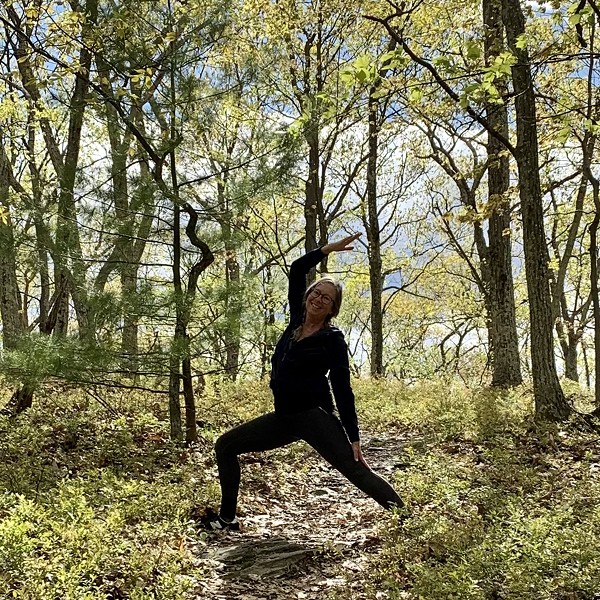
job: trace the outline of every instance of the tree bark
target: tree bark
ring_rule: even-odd
[[[320,161],[319,138],[319,128],[318,117],[314,112],[305,128],[305,138],[309,147],[308,160],[308,174],[305,186],[305,201],[304,206],[305,228],[305,252],[309,252],[317,248],[318,231],[317,222],[317,213],[318,207],[322,202],[321,189],[319,173]],[[315,279],[316,270],[312,268],[307,278],[309,283]]]
[[[367,233],[371,305],[370,311],[371,333],[371,345],[370,372],[372,377],[380,377],[384,375],[383,356],[383,317],[382,304],[383,282],[379,214],[377,196],[377,172],[379,133],[379,101],[373,97],[379,86],[373,86],[370,91],[368,103],[368,155],[366,179],[367,205],[367,212],[365,225]]]
[[[525,261],[531,333],[531,364],[536,416],[541,419],[558,420],[566,418],[570,412],[570,408],[564,396],[557,374],[554,354],[552,313],[550,291],[549,258],[545,235],[542,196],[539,173],[537,130],[535,100],[530,64],[527,48],[517,48],[518,37],[525,33],[525,19],[519,0],[502,0],[503,16],[509,47],[518,60],[512,67],[512,77],[515,99],[517,138],[515,153],[518,166]]]
[[[185,440],[188,445],[197,441],[196,410],[191,365],[191,361],[189,353],[182,359],[182,378],[185,409]],[[189,337],[186,333],[186,345],[189,349]]]
[[[0,208],[4,209],[3,216],[4,220],[0,220],[0,315],[2,322],[3,349],[13,349],[19,337],[23,332],[23,324],[20,312],[21,308],[21,296],[18,284],[16,266],[16,251],[13,228],[11,219],[8,199],[9,185],[9,172],[10,166],[7,162],[7,156],[3,147],[0,151]]]
[[[522,383],[515,308],[510,229],[511,216],[508,200],[506,196],[510,183],[510,172],[507,151],[497,137],[488,132],[487,151],[489,159],[488,174],[488,202],[493,203],[494,209],[489,219],[488,246],[486,254],[482,258],[482,272],[486,293],[488,330],[492,369],[492,386],[514,386]],[[501,0],[483,0],[483,19],[485,28],[484,47],[486,65],[491,64],[495,57],[499,55],[503,47],[503,34]],[[491,126],[508,139],[509,134],[507,110],[505,104],[489,104],[486,108],[486,117]]]
[[[584,173],[592,186],[594,210],[594,216],[589,229],[589,235],[590,245],[589,249],[590,259],[590,293],[592,301],[592,309],[594,321],[594,349],[595,353],[594,364],[594,382],[595,408],[593,412],[595,416],[600,417],[600,302],[598,258],[598,232],[600,225],[600,181],[592,174],[590,160],[584,162]]]
[[[223,334],[225,350],[225,372],[232,381],[236,380],[239,370],[239,362],[241,342],[241,316],[242,312],[241,285],[241,270],[237,255],[237,245],[232,234],[232,229],[234,216],[230,208],[227,192],[228,177],[226,172],[217,182],[218,204],[222,212],[217,218],[221,229],[225,252],[225,325]],[[230,164],[235,142],[228,146],[227,164]]]
[[[58,279],[69,283],[69,290],[73,299],[77,319],[80,339],[91,341],[95,335],[92,316],[89,311],[86,281],[87,268],[83,260],[77,218],[77,210],[74,195],[75,181],[79,163],[83,119],[88,100],[89,80],[92,58],[91,52],[84,42],[79,53],[79,70],[80,76],[76,77],[69,109],[69,122],[67,143],[62,170],[59,174],[59,193],[56,244],[59,259],[58,268]],[[82,35],[85,39],[84,31],[96,24],[98,9],[97,0],[88,0],[85,7],[86,21]],[[61,311],[63,315],[68,312],[68,306],[63,306]],[[63,302],[67,303],[68,299],[65,294]],[[67,332],[63,324],[63,333]]]

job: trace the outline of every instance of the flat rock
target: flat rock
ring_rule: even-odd
[[[276,576],[286,573],[293,567],[313,556],[316,547],[295,543],[283,538],[273,538],[264,540],[251,540],[213,550],[207,553],[206,558],[221,563],[225,572],[221,574],[221,578],[247,578]]]

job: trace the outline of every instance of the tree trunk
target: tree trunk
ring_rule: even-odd
[[[599,285],[598,254],[598,231],[600,224],[600,181],[591,173],[591,164],[585,163],[585,173],[592,186],[594,206],[594,217],[590,225],[589,233],[590,245],[589,251],[590,255],[590,283],[594,324],[594,345],[595,357],[594,361],[595,401],[596,407],[594,411],[594,415],[600,417],[600,304]]]
[[[183,441],[183,433],[181,417],[180,394],[180,368],[182,352],[182,348],[185,342],[185,327],[182,320],[183,310],[183,295],[181,281],[181,252],[180,229],[180,210],[178,205],[174,203],[173,240],[173,279],[175,303],[176,322],[170,352],[169,406],[171,440]]]
[[[225,370],[227,375],[232,381],[236,380],[239,370],[239,365],[241,338],[241,311],[242,313],[240,266],[236,256],[236,249],[227,238],[225,247],[227,256],[225,265],[226,277],[226,333],[225,331],[226,355]]]
[[[509,45],[518,62],[512,66],[512,77],[514,89],[517,133],[516,158],[518,165],[525,261],[531,332],[531,364],[536,416],[541,419],[557,420],[566,418],[570,412],[558,379],[554,355],[552,314],[549,283],[549,258],[545,236],[542,197],[539,173],[537,133],[535,99],[528,52],[517,47],[518,36],[525,34],[525,21],[519,0],[503,0],[503,17]]]
[[[305,137],[309,147],[308,176],[305,185],[305,201],[304,206],[305,228],[305,251],[308,252],[317,248],[317,214],[318,206],[321,201],[320,194],[320,186],[319,169],[320,165],[319,142],[319,130],[318,119],[314,114],[305,128]],[[307,277],[308,284],[316,279],[316,269],[312,268]]]
[[[122,361],[121,365],[124,370],[128,372],[133,381],[139,380],[138,369],[138,359],[139,353],[138,340],[139,318],[137,305],[138,305],[137,275],[138,265],[129,261],[121,270],[121,292],[123,299],[123,328],[121,342]],[[132,258],[130,253],[129,258]]]
[[[188,352],[182,361],[182,376],[185,407],[185,420],[186,424],[185,433],[185,440],[188,445],[198,441],[196,422],[196,411],[190,358]],[[189,350],[189,337],[186,335],[186,346]]]
[[[47,323],[50,306],[50,285],[48,251],[50,244],[50,236],[44,222],[45,215],[43,210],[42,189],[39,171],[35,162],[36,130],[33,121],[35,107],[30,99],[28,103],[28,120],[27,129],[28,133],[27,150],[27,163],[30,177],[33,202],[32,210],[35,230],[37,254],[40,282],[39,313],[38,326],[40,333],[47,333]]]
[[[591,267],[590,271],[591,289],[594,320],[594,346],[595,354],[594,369],[595,391],[595,398],[596,408],[594,412],[600,416],[600,301],[598,281],[598,251],[597,247],[598,241],[598,227],[600,223],[600,204],[597,189],[594,190],[595,202],[595,215],[590,228],[590,260]]]
[[[69,290],[72,296],[77,318],[80,338],[92,341],[95,334],[88,304],[86,280],[87,267],[82,259],[82,253],[76,213],[77,213],[74,195],[75,182],[79,160],[84,112],[88,101],[89,80],[92,58],[91,53],[85,42],[81,48],[79,58],[79,68],[69,108],[69,123],[67,145],[62,170],[59,174],[59,194],[56,245],[59,259],[58,268],[59,279],[70,283]],[[97,19],[97,0],[88,0],[85,9],[87,23],[83,30],[93,26]],[[64,305],[61,310],[64,315],[69,309]],[[63,302],[68,302],[66,295]]]
[[[367,204],[367,212],[365,225],[367,233],[371,304],[370,314],[371,328],[371,349],[370,372],[372,377],[380,377],[384,375],[383,358],[383,317],[382,304],[383,282],[379,214],[377,198],[377,172],[379,132],[379,102],[372,96],[377,90],[377,86],[373,86],[370,91],[368,109],[368,156],[366,180]]]
[[[14,347],[18,338],[23,333],[23,324],[20,312],[21,308],[21,296],[18,285],[16,266],[16,250],[12,222],[10,216],[8,199],[9,183],[9,167],[6,154],[3,149],[0,153],[0,208],[4,209],[4,220],[0,219],[0,316],[2,321],[3,347],[9,349]]]
[[[510,184],[509,159],[501,142],[488,132],[487,152],[490,159],[488,170],[488,200],[495,207],[489,220],[488,247],[482,266],[482,274],[486,286],[488,331],[492,368],[492,386],[514,386],[522,383],[517,331],[512,268],[511,238],[509,232],[511,218],[509,204],[506,194]],[[484,45],[486,64],[491,64],[495,57],[499,55],[503,47],[503,31],[501,14],[501,0],[483,0],[483,17],[485,29]],[[491,126],[508,140],[508,116],[505,104],[489,104],[486,109],[486,117]]]
[[[570,331],[567,334],[567,342],[566,347],[563,348],[565,364],[565,377],[575,382],[579,383],[578,360],[578,346],[580,339],[574,332]]]
[[[218,203],[224,213],[218,219],[222,234],[225,252],[225,324],[224,333],[225,357],[225,373],[232,381],[236,380],[239,369],[239,361],[241,341],[241,316],[242,310],[240,266],[237,257],[237,248],[232,234],[233,216],[227,195],[227,172],[219,180],[217,184]],[[228,156],[228,163],[232,157]]]

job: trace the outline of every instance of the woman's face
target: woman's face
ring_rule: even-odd
[[[306,299],[305,307],[307,316],[314,320],[324,320],[333,312],[333,302],[336,298],[337,292],[336,286],[329,282],[320,282],[315,285]]]

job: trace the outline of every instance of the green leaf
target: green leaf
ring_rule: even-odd
[[[515,43],[516,48],[521,49],[527,48],[528,42],[526,34],[522,34],[517,37],[516,45]]]
[[[354,70],[352,70],[347,68],[343,70],[342,70],[339,75],[342,82],[349,84],[354,84],[355,80],[356,79]]]
[[[466,44],[466,52],[468,60],[478,60],[481,56],[481,49],[478,43],[472,40],[468,40]]]
[[[380,58],[379,56],[379,62],[382,68],[391,68],[391,69],[404,67],[409,63],[409,58],[400,50],[393,51],[384,53]]]
[[[368,73],[367,70],[363,69],[357,69],[356,72],[356,79],[361,83],[366,81],[368,77]]]
[[[445,56],[441,56],[434,58],[432,62],[436,67],[443,68],[441,69],[445,68],[447,69],[451,67],[451,62],[449,58]]]
[[[423,97],[423,93],[421,89],[412,89],[409,95],[409,101],[413,104],[419,104],[421,101]]]
[[[558,133],[556,137],[556,141],[562,144],[563,144],[567,141],[570,136],[571,132],[571,130],[569,126],[564,126]]]
[[[369,55],[362,55],[357,57],[353,64],[354,68],[358,71],[359,70],[368,71],[372,65],[372,57]]]

